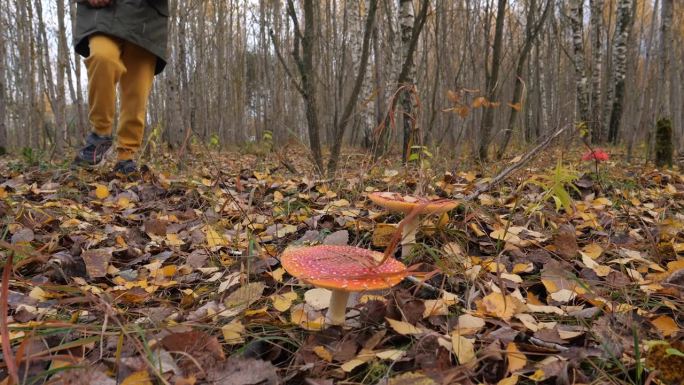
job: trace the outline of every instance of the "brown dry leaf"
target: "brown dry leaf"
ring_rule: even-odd
[[[475,334],[485,326],[485,321],[481,318],[474,316],[470,314],[464,314],[458,317],[458,323],[454,331],[461,335],[470,335]]]
[[[664,315],[659,317],[651,321],[651,322],[658,330],[664,337],[668,337],[677,333],[680,329],[675,321],[671,317]]]
[[[508,373],[514,373],[520,370],[526,366],[527,362],[526,356],[522,353],[520,351],[517,346],[514,342],[509,342],[506,348],[506,355],[508,362]]]
[[[234,357],[230,358],[218,365],[214,365],[207,370],[207,382],[211,384],[250,385],[278,385],[282,384],[277,372],[277,368],[268,361],[253,359],[246,359]]]
[[[88,276],[92,278],[98,278],[105,277],[107,273],[107,267],[112,257],[114,249],[110,247],[106,248],[85,250],[81,255],[85,263]]]
[[[500,293],[491,293],[479,301],[478,308],[486,314],[500,318],[504,320],[509,320],[516,314],[524,309],[524,304],[518,299],[510,295],[505,296]]]
[[[436,385],[439,384],[431,378],[422,373],[416,372],[407,372],[393,377],[388,380],[388,385]]]

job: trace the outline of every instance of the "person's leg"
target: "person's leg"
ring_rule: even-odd
[[[101,162],[112,144],[112,127],[116,104],[116,88],[121,76],[126,70],[121,59],[121,43],[120,39],[104,35],[94,35],[89,38],[90,55],[85,61],[88,77],[88,88],[89,120],[91,127],[91,132],[86,139],[85,145],[81,148],[76,156],[75,163],[82,165],[94,165]]]
[[[122,44],[120,39],[104,35],[94,35],[89,38],[90,56],[85,61],[88,77],[88,90],[89,118],[93,131],[100,136],[111,136],[116,104],[116,86],[126,69],[122,60]]]
[[[122,161],[129,161],[133,159],[140,148],[143,138],[148,97],[152,87],[157,57],[146,50],[132,43],[124,42],[122,53],[122,60],[127,71],[122,75],[120,83],[120,90],[121,106],[119,124],[117,134],[117,160]]]

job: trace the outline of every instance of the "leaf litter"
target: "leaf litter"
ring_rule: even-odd
[[[0,213],[3,217],[0,262],[15,259],[7,287],[0,298],[7,305],[1,343],[9,346],[20,377],[30,383],[101,384],[312,384],[359,383],[402,384],[633,383],[647,380],[663,384],[681,384],[684,359],[682,306],[684,281],[684,179],[678,171],[620,166],[614,156],[601,176],[583,168],[549,169],[541,161],[469,202],[462,199],[489,181],[496,171],[399,170],[388,161],[362,170],[345,168],[334,181],[289,173],[274,160],[244,157],[221,160],[197,158],[181,174],[165,163],[139,181],[122,181],[105,174],[0,166]],[[392,289],[351,295],[344,326],[327,327],[325,317],[331,293],[290,277],[279,265],[279,254],[288,245],[353,245],[382,251],[391,246],[402,216],[386,212],[366,199],[370,192],[414,194],[417,185],[425,197],[459,199],[463,204],[448,215],[425,217],[409,261],[411,277]],[[3,352],[0,384],[11,383]],[[574,185],[552,184],[555,174]]]

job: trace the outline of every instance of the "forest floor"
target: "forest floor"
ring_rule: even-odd
[[[289,170],[276,157],[230,153],[196,156],[180,171],[170,156],[154,161],[139,181],[123,181],[104,169],[74,171],[25,159],[0,159],[0,262],[4,267],[0,305],[3,357],[0,361],[0,384],[12,383],[8,373],[15,372],[21,384],[313,384],[574,384],[684,384],[684,179],[682,172],[626,163],[616,152],[604,163],[581,162],[581,151],[549,150],[474,201],[464,201],[447,215],[425,217],[413,251],[405,261],[415,279],[406,279],[391,290],[353,295],[345,326],[325,326],[324,318],[329,294],[291,277],[280,265],[279,256],[286,246],[300,243],[348,244],[383,251],[403,216],[389,213],[366,199],[369,192],[384,191],[461,199],[519,157],[484,167],[432,159],[433,166],[404,168],[394,159],[371,164],[366,156],[349,153],[338,178],[324,181],[306,172],[305,154],[290,154]]]

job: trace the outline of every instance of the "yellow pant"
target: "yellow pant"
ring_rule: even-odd
[[[116,87],[118,82],[120,89],[120,110],[119,123],[117,131],[117,154],[118,160],[133,159],[140,147],[143,139],[147,101],[152,86],[157,57],[146,50],[136,45],[115,37],[103,35],[94,35],[89,38],[90,56],[85,60],[88,76],[88,89],[89,117],[90,123],[95,133],[101,136],[111,136],[116,104]]]

